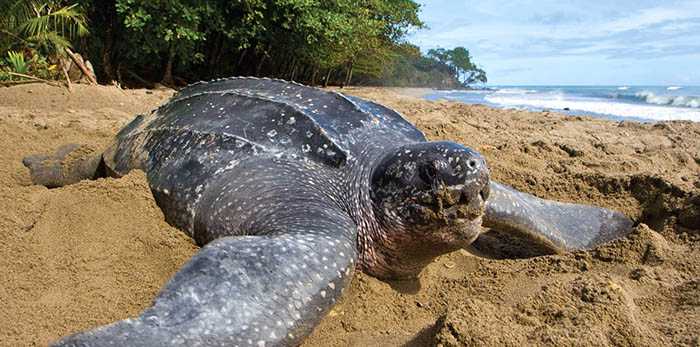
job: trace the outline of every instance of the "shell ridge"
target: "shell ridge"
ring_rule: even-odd
[[[419,134],[423,137],[423,140],[425,140],[425,133],[419,129],[409,122],[404,115],[392,108],[377,103],[373,101],[368,100],[360,99],[354,96],[348,96],[341,93],[333,92],[354,105],[362,112],[368,114],[373,114],[368,110],[364,109],[364,108],[352,99],[356,98],[379,109],[386,111],[390,114],[394,116],[398,116],[400,120],[404,122],[404,126],[405,125],[413,131]]]
[[[232,89],[207,91],[189,94],[183,97],[177,97],[161,107],[167,106],[171,104],[179,103],[190,99],[206,95],[232,95],[259,100],[275,104],[291,110],[300,115],[302,115],[312,121],[315,129],[319,130],[319,133],[330,132],[331,130],[334,132],[334,136],[326,136],[327,140],[335,146],[345,156],[345,160],[343,162],[349,157],[349,150],[335,139],[340,137],[334,130],[321,127],[318,120],[312,115],[293,103],[277,100],[260,94],[244,92],[245,90],[237,88],[230,88]],[[349,102],[360,112],[366,113],[350,100],[344,99]],[[235,78],[239,80],[243,78]]]

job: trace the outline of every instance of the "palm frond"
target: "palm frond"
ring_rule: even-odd
[[[28,70],[28,66],[26,62],[22,53],[14,51],[8,51],[8,56],[7,60],[13,72],[22,74],[26,74]]]
[[[45,3],[34,8],[36,12],[41,14],[27,19],[21,23],[16,27],[16,31],[27,37],[31,37],[51,32],[57,33],[70,39],[76,37],[83,36],[89,32],[85,24],[85,17],[76,9],[77,4],[60,8],[54,11],[49,8]]]
[[[0,0],[0,8],[2,8],[4,13],[0,18],[0,28],[9,31],[33,16],[33,11],[30,2],[25,0]]]
[[[37,46],[62,55],[66,48],[71,48],[72,46],[69,40],[57,33],[52,31],[44,32],[25,38],[27,42],[33,43]]]

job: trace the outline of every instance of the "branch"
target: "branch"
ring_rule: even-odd
[[[68,73],[68,69],[65,63],[65,59],[61,59],[60,66],[61,64],[61,70],[62,70],[67,83],[67,86],[68,90],[72,92],[72,86],[70,78]]]
[[[35,80],[17,80],[15,81],[0,81],[0,86],[7,87],[18,85],[34,83],[44,83],[43,81]]]
[[[7,72],[7,74],[14,76],[26,78],[37,81],[41,82],[54,86],[62,87],[62,85],[58,83],[53,81],[47,80],[32,76],[24,74],[12,72]]]
[[[3,33],[14,38],[26,43],[27,41],[23,38],[17,35],[16,34],[9,31],[8,30],[0,29],[0,33]]]
[[[97,82],[94,78],[90,72],[85,66],[78,58],[70,49],[66,47],[65,50],[73,61],[87,77],[91,84],[97,84]]]

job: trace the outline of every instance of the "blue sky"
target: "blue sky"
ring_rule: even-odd
[[[700,85],[700,0],[669,1],[629,0],[558,0],[533,1],[529,0],[495,1],[418,0],[422,5],[421,17],[429,27],[412,34],[408,40],[425,50],[438,47],[448,48],[463,46],[469,49],[476,62],[487,72],[490,84],[528,84],[532,85],[563,84],[586,85]]]

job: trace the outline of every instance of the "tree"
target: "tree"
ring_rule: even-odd
[[[448,65],[454,72],[464,86],[476,83],[486,83],[487,79],[485,71],[478,67],[472,62],[472,58],[468,50],[463,47],[456,47],[451,50],[440,48],[428,50],[428,57],[436,60],[441,63]]]
[[[0,51],[5,51],[13,48],[26,49],[34,49],[46,56],[52,57],[63,56],[66,48],[72,47],[71,40],[89,34],[86,25],[86,20],[78,4],[69,5],[62,1],[0,0],[0,6],[4,12],[0,20],[0,37],[2,37]]]
[[[198,1],[178,0],[116,0],[116,11],[123,19],[123,24],[131,33],[130,37],[141,51],[133,51],[134,57],[145,54],[164,62],[163,72],[161,82],[167,85],[174,85],[173,74],[173,65],[177,62],[188,64],[202,59],[201,53],[195,52],[194,47],[197,42],[205,39],[204,33],[199,30],[202,18],[200,13],[206,10],[206,5]]]
[[[452,51],[447,51],[450,63],[453,65],[456,70],[464,85],[467,85],[479,82],[483,83],[487,82],[486,74],[483,70],[479,68],[472,62],[472,58],[468,50],[463,47],[455,47]]]
[[[96,65],[96,71],[102,83],[116,80],[121,84],[150,85],[152,80],[168,84],[235,75],[252,75],[285,78],[313,84],[319,81],[338,84],[391,82],[403,85],[430,85],[448,88],[459,84],[457,78],[465,82],[482,80],[486,75],[475,66],[466,69],[459,59],[460,51],[452,58],[452,50],[436,49],[423,56],[417,48],[404,42],[408,32],[424,27],[419,17],[420,6],[413,0],[184,0],[72,0],[80,4],[67,10],[84,8],[92,26],[92,35],[79,41],[81,52],[85,52]],[[0,0],[0,2],[34,4],[33,0]],[[45,8],[52,13],[59,7],[52,5]],[[79,32],[86,32],[84,17],[82,22]],[[65,35],[68,43],[76,37]],[[68,6],[58,0],[51,3]]]

